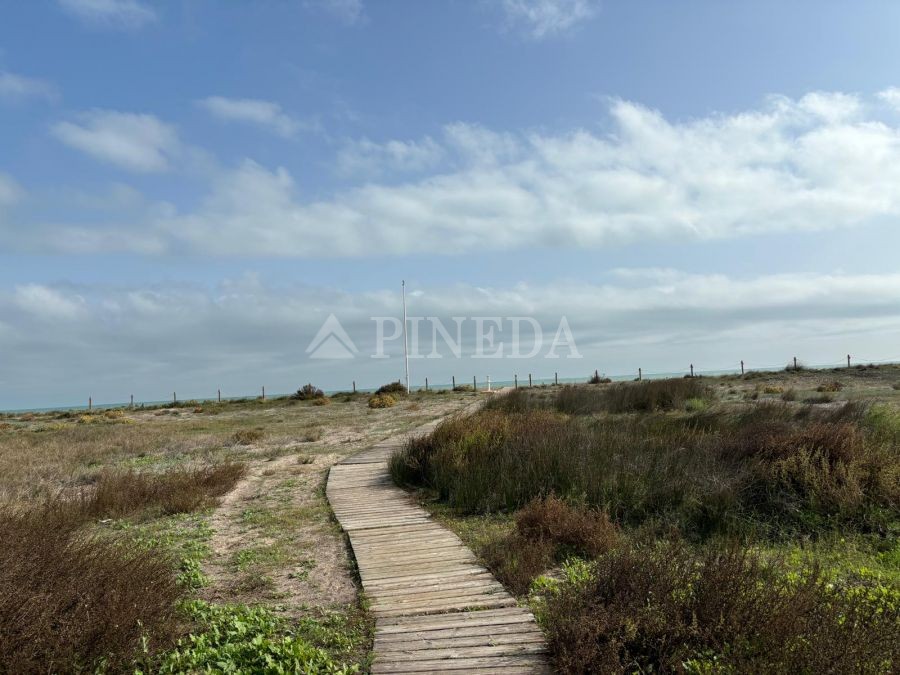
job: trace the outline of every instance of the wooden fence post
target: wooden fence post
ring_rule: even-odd
[[[798,364],[797,358],[795,355],[793,358],[793,366],[795,371],[797,370]]]
[[[530,372],[528,376],[529,382],[529,388],[533,387],[532,386],[532,376]]]
[[[266,396],[265,393],[265,388],[266,387],[262,386],[262,401],[265,401]]]
[[[473,391],[477,391],[477,383],[476,376],[473,376]]]
[[[742,359],[740,363],[741,365],[741,372],[742,376],[743,376],[745,372],[744,362]]]
[[[518,387],[517,374],[514,374],[514,388],[517,389]]]
[[[173,405],[177,405],[177,396],[176,392],[173,392]]]
[[[217,391],[218,402],[221,403],[221,391],[219,388]]]
[[[452,387],[454,391],[456,388],[455,374],[452,377]]]
[[[428,378],[426,376],[425,381],[425,391],[428,392],[429,388],[428,382]]]
[[[692,363],[690,366],[690,375],[693,379],[694,375],[694,367]]]
[[[851,355],[848,354],[847,357],[847,367],[850,368],[851,366]]]
[[[642,381],[642,370],[639,366],[638,372],[639,370],[639,375],[638,380],[641,381]]]
[[[558,385],[558,372],[555,372],[554,375],[554,381],[555,385]]]
[[[355,379],[352,383],[352,390],[354,394],[357,392],[356,385]]]
[[[89,397],[89,401],[88,410],[91,411],[92,409],[92,397]]]
[[[131,394],[130,399],[130,407],[133,408],[134,408],[134,398],[133,394]]]

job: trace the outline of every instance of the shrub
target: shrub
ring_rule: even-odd
[[[317,406],[322,406],[329,405],[332,401],[328,398],[323,396],[323,397],[316,398],[312,400],[312,405]]]
[[[793,388],[789,388],[783,392],[781,396],[781,400],[787,402],[792,402],[797,400],[797,392]]]
[[[396,404],[396,400],[391,394],[375,394],[368,399],[368,407],[374,409],[382,409],[392,407]]]
[[[396,381],[383,385],[376,390],[375,394],[405,395],[407,392],[406,386],[399,381]]]
[[[554,565],[573,555],[596,556],[611,550],[618,540],[618,531],[605,513],[584,507],[574,507],[563,500],[552,496],[542,499],[534,499],[515,514],[515,530],[507,536],[496,539],[481,548],[479,552],[485,563],[503,584],[518,595],[526,593],[533,580]]]
[[[176,629],[173,605],[183,591],[176,582],[173,563],[159,553],[106,537],[82,535],[74,529],[74,523],[48,519],[40,512],[22,514],[5,512],[0,515],[0,640],[0,671],[11,673],[40,672],[72,673],[99,670],[124,671],[140,650],[143,636],[149,635],[153,645],[165,645]]]
[[[324,398],[325,396],[323,391],[310,383],[302,386],[292,397],[293,399],[304,401]]]
[[[900,390],[900,382],[899,382],[892,384],[892,388],[895,390]]]
[[[812,405],[819,404],[825,404],[830,403],[834,401],[834,397],[829,394],[821,394],[817,396],[812,396],[804,399],[804,403]]]
[[[258,429],[241,429],[234,432],[231,436],[232,443],[236,445],[250,445],[260,440],[264,437],[264,433]]]
[[[600,376],[599,371],[595,370],[592,376],[588,380],[588,384],[604,384],[611,383],[611,379],[604,376]]]
[[[236,462],[189,469],[176,469],[161,473],[125,471],[105,471],[99,474],[92,488],[75,498],[69,499],[58,497],[50,498],[43,503],[41,511],[43,517],[49,521],[70,522],[76,525],[88,520],[123,517],[148,509],[163,514],[170,514],[191,512],[214,504],[216,499],[230,491],[245,473],[245,466]]]
[[[890,596],[872,597],[836,589],[813,568],[791,574],[777,562],[766,564],[757,556],[738,549],[696,551],[682,544],[674,543],[653,547],[620,547],[590,565],[568,564],[563,581],[546,583],[537,614],[545,628],[559,673],[679,672],[700,673],[801,672],[891,672],[900,660],[900,648],[896,636],[900,611]]]
[[[762,390],[766,394],[782,394],[784,391],[783,387],[777,386],[767,386]]]
[[[829,526],[884,531],[885,520],[900,501],[900,458],[892,441],[860,427],[864,412],[851,406],[821,412],[771,403],[758,405],[746,412],[707,411],[676,417],[665,415],[585,418],[532,409],[512,414],[492,409],[442,422],[430,436],[412,439],[391,458],[390,469],[396,483],[428,487],[464,513],[519,508],[541,495],[579,496],[589,505],[606,510],[618,523],[672,525],[693,536],[704,537],[717,532],[742,532],[759,529],[772,534],[785,527],[805,531]]]
[[[819,385],[816,389],[816,391],[822,393],[833,393],[840,392],[845,386],[839,381],[833,381]]]
[[[457,385],[453,387],[453,392],[469,392],[473,391],[472,385]],[[897,386],[900,388],[900,385]]]

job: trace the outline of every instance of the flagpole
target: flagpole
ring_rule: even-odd
[[[405,280],[402,280],[401,284],[402,288],[403,312],[403,329],[404,351],[406,386],[407,394],[410,390],[409,361],[408,353],[407,326],[407,315],[405,293]]]

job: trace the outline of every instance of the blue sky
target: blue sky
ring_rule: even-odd
[[[380,382],[400,376],[399,342],[389,344],[390,360],[371,359],[372,316],[397,315],[399,278],[407,278],[412,313],[424,316],[534,316],[551,335],[565,314],[584,358],[472,360],[473,335],[465,330],[464,358],[414,361],[413,381],[519,373],[579,376],[589,372],[681,371],[691,362],[708,369],[783,363],[795,353],[812,363],[836,362],[849,352],[863,360],[900,358],[900,233],[900,147],[899,6],[891,2],[678,2],[567,0],[438,1],[286,0],[246,3],[126,0],[0,2],[0,408],[78,403],[90,395],[96,400],[159,399],[176,389],[191,397],[215,392],[289,391],[310,378],[328,389]],[[310,360],[305,347],[332,312],[361,349],[354,360]]]

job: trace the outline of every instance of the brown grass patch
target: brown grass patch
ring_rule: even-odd
[[[234,432],[231,437],[232,443],[236,445],[250,445],[259,441],[264,437],[263,431],[256,429],[241,429]]]
[[[124,670],[140,649],[142,635],[150,635],[156,648],[171,637],[175,628],[174,605],[182,592],[176,583],[172,563],[158,553],[106,538],[81,535],[68,524],[46,520],[40,512],[25,514],[7,512],[0,516],[0,639],[0,671],[11,673],[92,671],[103,659],[112,671]]]

